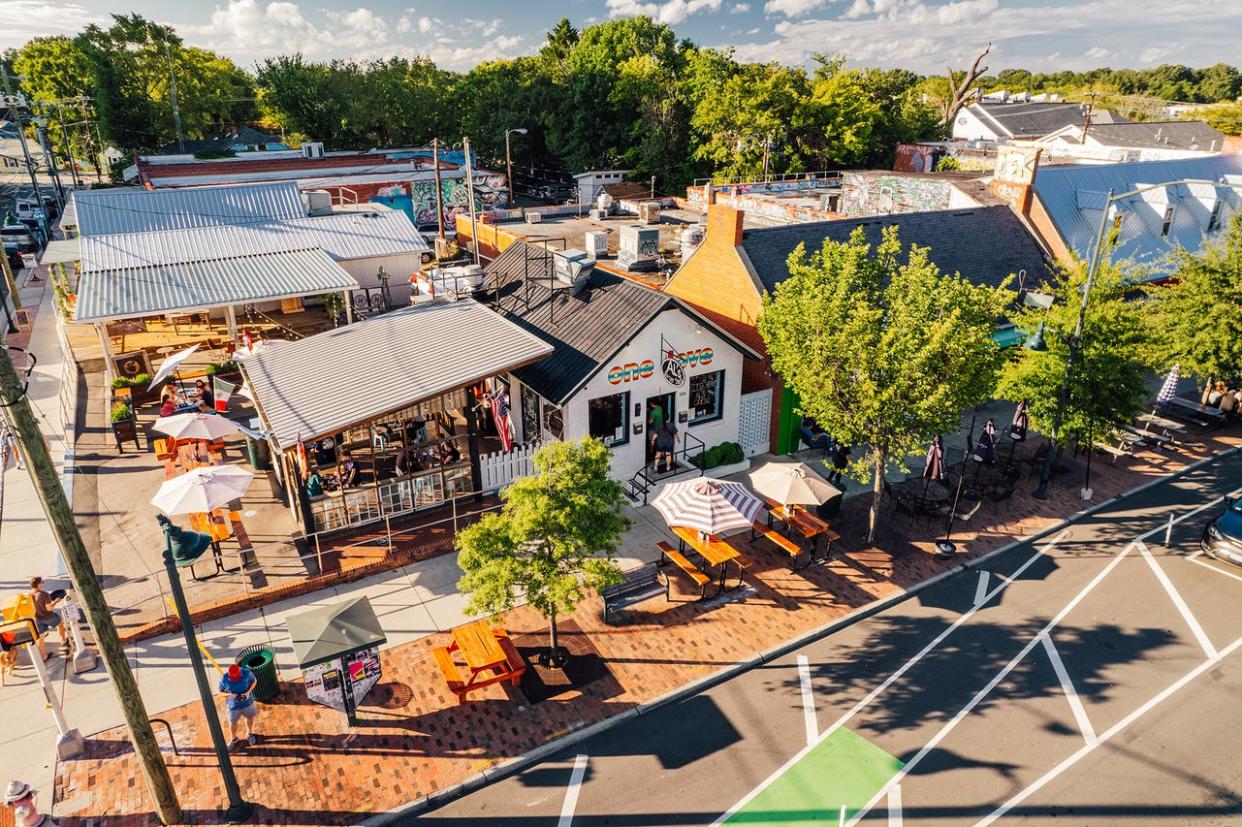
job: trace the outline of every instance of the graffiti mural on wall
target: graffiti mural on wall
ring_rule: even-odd
[[[898,175],[890,176],[881,175],[863,176],[845,173],[840,203],[840,211],[850,217],[854,217],[923,211],[935,211],[948,209],[953,188],[948,182],[931,179],[921,179]]]
[[[434,179],[384,188],[371,200],[405,211],[418,228],[434,228],[437,224],[435,186]],[[477,211],[505,209],[508,205],[506,180],[503,175],[485,173],[474,176],[474,191]],[[443,178],[441,182],[441,195],[446,226],[453,226],[454,216],[460,213],[465,214],[469,212],[469,192],[464,177],[454,178]]]

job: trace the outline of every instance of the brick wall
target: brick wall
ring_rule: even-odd
[[[744,263],[738,248],[742,239],[743,212],[721,204],[709,206],[705,239],[665,286],[665,291],[685,301],[713,322],[761,354],[767,354],[763,341],[754,325],[761,309],[760,295]],[[782,383],[766,374],[766,361],[747,360],[743,362],[743,393],[769,388],[773,390],[772,421],[770,427],[771,445],[775,446]]]

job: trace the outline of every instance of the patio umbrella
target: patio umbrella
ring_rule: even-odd
[[[148,389],[154,388],[163,381],[175,371],[201,346],[199,342],[184,350],[173,354],[166,358],[158,370],[155,376],[149,384]]]
[[[942,437],[938,435],[929,446],[922,475],[925,481],[921,499],[921,505],[926,502],[926,496],[930,482],[934,479],[939,481],[944,479],[943,449]]]
[[[1021,400],[1017,407],[1009,431],[1011,442],[1011,450],[1006,462],[1007,466],[1011,464],[1016,450],[1016,444],[1020,441],[1025,441],[1029,425],[1029,416],[1027,412],[1028,406],[1026,400]]]
[[[239,425],[220,415],[200,412],[189,412],[158,418],[153,425],[153,430],[163,433],[178,439],[201,439],[211,441],[240,432]]]
[[[1156,397],[1156,403],[1157,407],[1165,405],[1172,401],[1176,394],[1176,389],[1180,379],[1180,364],[1175,364],[1166,377]]]
[[[763,502],[742,484],[710,478],[699,478],[686,481],[671,483],[665,486],[650,503],[664,518],[669,526],[681,526],[697,530],[705,534],[718,536],[728,532],[750,527],[763,507]]]
[[[796,504],[817,506],[841,492],[835,487],[810,471],[804,463],[773,462],[767,463],[749,474],[749,478],[755,492],[786,505]]]
[[[243,496],[255,474],[234,465],[200,467],[165,482],[149,503],[169,516],[208,512]]]

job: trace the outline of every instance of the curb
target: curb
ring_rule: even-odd
[[[705,676],[619,714],[566,734],[519,756],[507,760],[473,775],[462,781],[396,808],[358,822],[359,827],[382,827],[445,805],[478,789],[509,777],[553,755],[638,717],[702,692],[908,600],[942,581],[977,568],[987,561],[1010,551],[1020,545],[1037,541],[1064,530],[1075,522],[1156,486],[1173,481],[1208,464],[1236,454],[1242,449],[1239,445],[1196,461],[1178,470],[1159,476],[1099,503],[1080,510],[1037,532],[1017,538],[972,560],[963,562],[907,589],[863,606],[833,621],[778,644],[748,659]]]

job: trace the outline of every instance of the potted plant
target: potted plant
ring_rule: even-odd
[[[129,403],[125,401],[117,401],[113,406],[110,413],[111,426],[117,445],[118,451],[123,451],[123,442],[133,439],[137,449],[142,450],[137,435],[136,421]]]
[[[207,366],[206,371],[209,376],[239,374],[239,370],[238,363],[234,360],[227,360],[220,362],[213,362]]]

